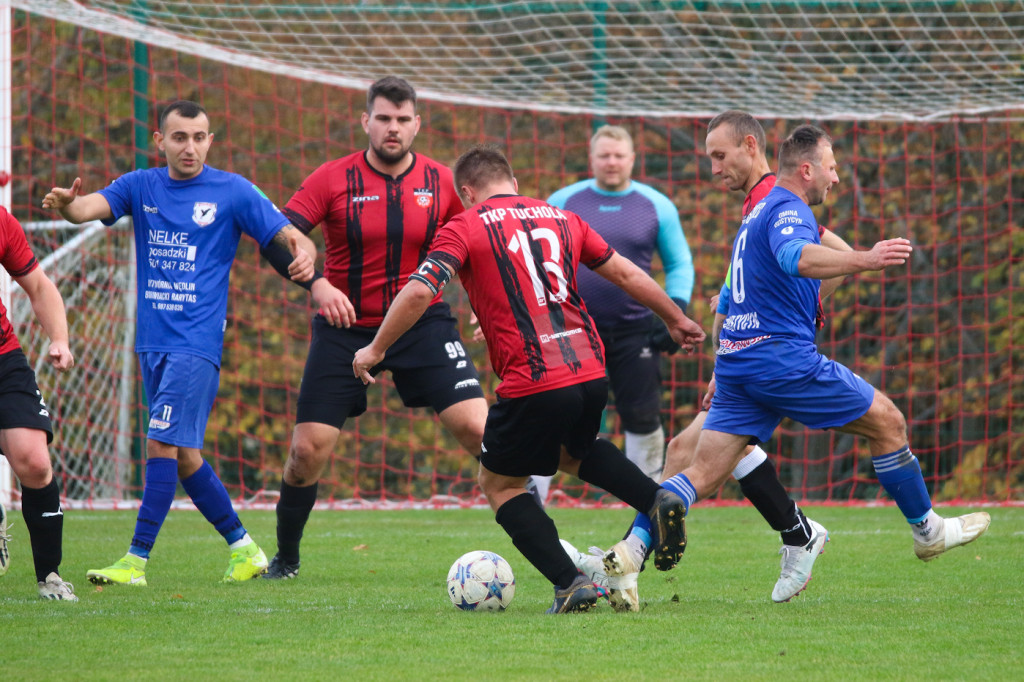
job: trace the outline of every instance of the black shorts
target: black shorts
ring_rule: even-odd
[[[37,429],[46,432],[48,444],[53,438],[53,429],[48,409],[40,393],[34,372],[29,365],[22,350],[15,350],[0,356],[0,429],[23,428]]]
[[[660,353],[652,347],[649,340],[650,321],[634,327],[621,327],[613,330],[598,329],[605,348],[606,368],[614,398],[615,411],[619,414],[624,430],[640,434],[650,433],[661,425],[660,410],[661,399]]]
[[[608,394],[607,381],[603,378],[517,398],[499,399],[489,410],[484,432],[481,462],[489,471],[506,476],[553,475],[557,470],[560,459],[561,447],[565,446],[570,456],[582,460],[597,439]]]
[[[373,375],[388,369],[400,397],[407,407],[431,407],[438,413],[450,406],[468,399],[484,397],[476,368],[466,352],[448,305],[442,302],[431,306],[419,321],[388,350],[383,362],[372,370]],[[312,321],[312,337],[298,399],[297,423],[313,422],[328,424],[340,429],[347,418],[360,415],[367,410],[366,386],[353,374],[352,365],[355,352],[370,343],[378,328],[338,328],[330,325],[318,314]]]

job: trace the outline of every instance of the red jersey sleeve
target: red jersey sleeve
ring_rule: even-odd
[[[0,206],[0,263],[14,279],[28,274],[37,267],[38,263],[28,243],[21,225],[6,209]]]
[[[444,263],[456,273],[465,265],[469,255],[468,243],[466,237],[466,232],[468,228],[468,222],[463,214],[458,214],[442,226],[435,236],[430,248],[429,257]]]
[[[580,263],[591,269],[595,269],[608,261],[615,252],[606,242],[601,235],[591,228],[588,224],[576,215],[576,219],[579,223],[582,239],[581,246]]]
[[[295,227],[308,234],[327,217],[331,203],[331,163],[321,166],[306,178],[287,203],[282,211]]]

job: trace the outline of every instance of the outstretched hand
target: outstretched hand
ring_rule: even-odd
[[[896,238],[879,241],[875,244],[870,251],[865,254],[868,260],[868,270],[881,270],[893,266],[905,264],[913,250],[910,241],[904,238]]]
[[[82,181],[80,177],[76,177],[70,188],[65,188],[53,187],[49,193],[47,193],[42,202],[42,207],[51,210],[61,211],[71,203],[72,203],[79,194],[82,186]]]

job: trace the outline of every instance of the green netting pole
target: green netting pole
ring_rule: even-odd
[[[593,91],[592,106],[595,111],[602,111],[607,102],[607,33],[606,29],[608,2],[591,2],[590,7],[595,14],[591,55],[593,78]],[[594,132],[606,122],[604,115],[596,114],[592,123],[592,128]]]
[[[132,87],[133,91],[132,110],[134,134],[135,162],[135,169],[149,168],[149,159],[148,155],[150,110],[149,87],[150,63],[148,45],[141,41],[134,41],[133,49]],[[146,439],[142,434],[148,423],[148,407],[145,391],[140,377],[136,375],[134,379],[138,427],[132,438],[132,459],[135,464],[133,480],[137,497],[141,500],[144,483],[143,479],[146,457]],[[134,0],[130,10],[131,15],[141,23],[145,23],[145,13],[147,0]]]

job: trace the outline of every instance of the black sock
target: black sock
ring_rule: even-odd
[[[286,563],[299,563],[299,546],[308,517],[317,500],[318,483],[303,487],[291,486],[282,480],[279,500],[276,507],[278,553]]]
[[[595,485],[605,490],[642,513],[648,513],[660,487],[633,463],[611,442],[598,438],[579,466],[578,477],[585,482]]]
[[[496,512],[496,520],[504,529],[523,556],[556,587],[564,588],[569,586],[579,573],[560,545],[557,530],[553,521],[536,503],[529,493],[523,493],[505,502]]]
[[[804,546],[810,541],[808,525],[804,516],[780,482],[774,467],[770,460],[765,460],[739,481],[742,493],[755,507],[774,530],[781,533],[783,544]]]
[[[22,485],[22,508],[24,521],[29,533],[37,581],[42,582],[50,572],[58,572],[62,557],[63,513],[60,502],[59,487],[54,477],[48,485],[40,489],[33,489]]]

